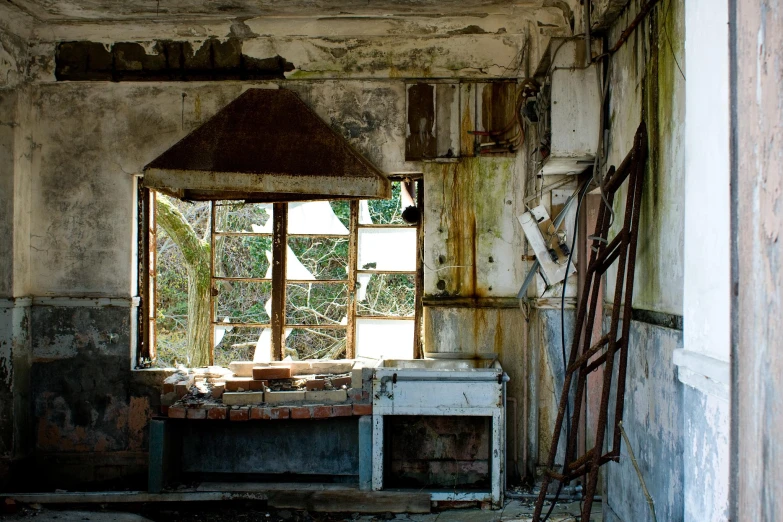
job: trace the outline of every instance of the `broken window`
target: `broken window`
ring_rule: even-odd
[[[422,227],[418,212],[422,202],[421,181],[396,181],[392,184],[393,196],[390,200],[292,202],[275,204],[229,201],[217,201],[194,204],[169,199],[187,220],[197,236],[208,245],[210,282],[208,299],[210,363],[226,365],[233,360],[269,361],[287,357],[294,359],[370,357],[411,358],[420,353],[418,330],[420,310]],[[145,213],[148,232],[145,249],[149,253],[146,285],[148,301],[140,362],[160,366],[193,365],[188,350],[188,267],[184,259],[171,253],[177,250],[153,212]],[[156,209],[155,192],[148,191],[145,208]]]

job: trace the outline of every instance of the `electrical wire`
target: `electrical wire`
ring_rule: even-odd
[[[563,281],[563,287],[561,297],[561,351],[563,362],[564,380],[567,372],[565,330],[565,322],[564,318],[565,300],[568,276],[568,270],[572,262],[573,254],[576,244],[579,214],[581,209],[581,206],[591,184],[591,180],[587,180],[579,190],[579,194],[576,208],[571,246],[565,270],[566,277]],[[566,397],[566,437],[570,434],[571,430],[570,421],[570,386],[568,390],[564,390]],[[564,484],[560,480],[555,497],[547,513],[542,522],[546,522],[550,517],[558,500]],[[567,457],[568,444],[566,440],[566,454],[564,457],[563,472],[564,474],[568,464]],[[575,331],[574,336],[579,334]]]
[[[667,42],[674,61],[684,81],[686,81],[686,78],[680,65],[675,54],[671,40],[669,36],[668,31],[666,26],[668,15],[669,9],[671,6],[671,0],[670,0],[666,7],[663,17],[662,25]]]

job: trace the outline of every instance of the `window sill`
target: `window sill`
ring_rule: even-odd
[[[678,377],[681,382],[706,394],[713,395],[726,401],[729,397],[730,373],[730,366],[729,362],[692,350],[678,349],[673,352],[673,364],[678,367]]]

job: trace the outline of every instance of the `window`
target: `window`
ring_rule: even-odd
[[[314,201],[267,204],[236,201],[217,201],[194,204],[171,201],[199,221],[191,224],[195,234],[208,244],[210,285],[209,289],[210,363],[225,365],[232,360],[270,361],[289,357],[293,359],[373,357],[408,358],[420,355],[420,316],[422,225],[415,207],[422,208],[422,181],[397,180],[392,183],[392,200],[350,201]],[[147,267],[139,271],[148,277],[142,286],[146,291],[140,364],[167,366],[177,363],[190,364],[187,353],[187,322],[189,314],[183,281],[188,269],[172,263],[171,242],[152,209],[160,207],[154,192],[148,191],[142,213],[147,224],[146,237]]]

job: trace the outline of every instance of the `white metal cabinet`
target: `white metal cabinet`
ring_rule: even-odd
[[[467,360],[383,360],[373,372],[373,429],[372,486],[374,490],[383,490],[384,464],[384,417],[391,415],[454,416],[482,416],[491,418],[491,454],[490,459],[491,491],[433,491],[430,498],[435,501],[471,500],[489,502],[498,507],[502,504],[505,460],[504,374],[498,362],[494,360],[471,359]]]

